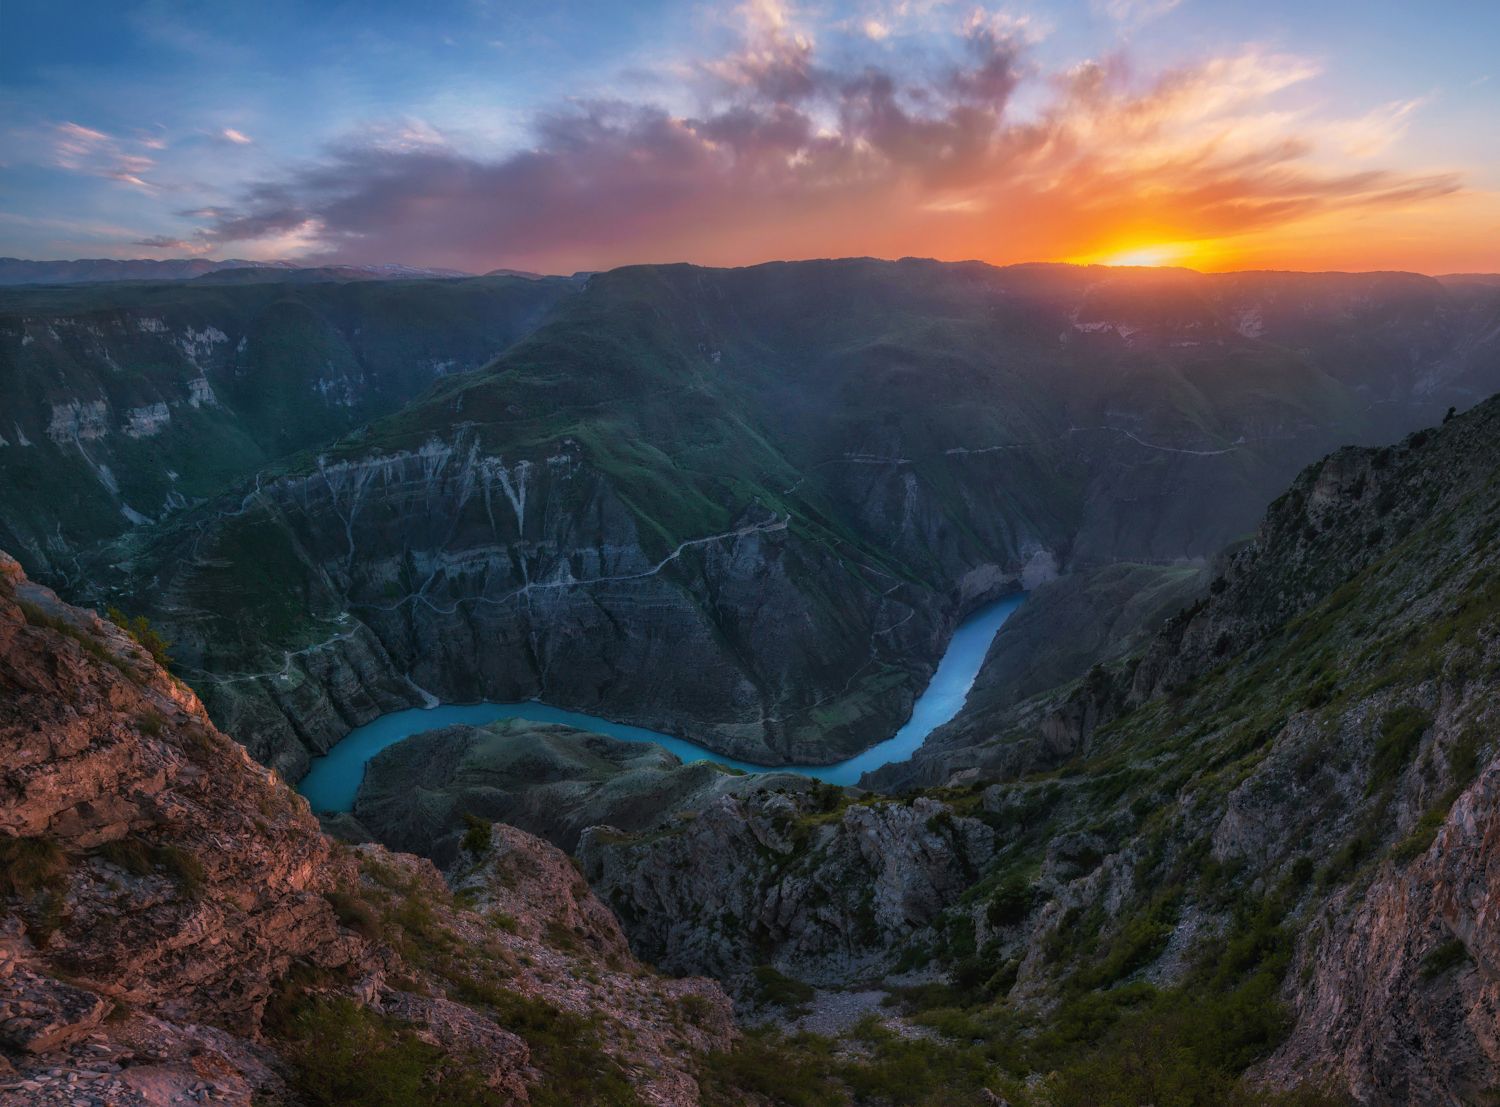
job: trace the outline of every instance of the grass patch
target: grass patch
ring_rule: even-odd
[[[1371,764],[1371,774],[1366,794],[1372,795],[1393,782],[1414,755],[1422,737],[1431,724],[1431,716],[1421,709],[1410,705],[1404,705],[1390,710],[1383,716]]]
[[[30,896],[40,891],[56,888],[62,883],[70,868],[68,858],[55,840],[40,837],[22,838],[0,837],[0,894],[7,895]]]
[[[361,896],[343,891],[324,892],[324,897],[328,901],[341,925],[372,941],[381,941],[384,936],[384,929],[378,912]]]
[[[202,864],[195,855],[173,844],[151,844],[137,836],[132,835],[100,846],[93,851],[94,855],[136,876],[147,876],[160,871],[176,880],[186,898],[193,898],[201,893],[206,877]]]
[[[622,1068],[602,1048],[594,1021],[519,993],[497,988],[485,999],[500,1026],[524,1038],[531,1050],[531,1063],[542,1075],[542,1082],[531,1090],[532,1107],[574,1107],[580,1103],[603,1107],[639,1107],[640,1101]]]
[[[305,1001],[283,1025],[283,1052],[292,1070],[291,1083],[303,1101],[315,1107],[406,1107],[418,1103],[435,1107],[504,1107],[508,1100],[482,1082],[483,1058],[454,1055],[419,1039],[408,1025],[378,1015],[346,998]]]

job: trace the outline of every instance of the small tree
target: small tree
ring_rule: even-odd
[[[128,616],[119,609],[112,606],[107,609],[107,617],[128,634],[153,657],[158,664],[164,668],[168,667],[171,662],[169,641],[153,627],[144,615]]]

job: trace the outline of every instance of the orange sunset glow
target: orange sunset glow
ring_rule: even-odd
[[[655,0],[578,23],[566,52],[537,30],[521,49],[470,10],[410,22],[391,16],[388,46],[348,72],[324,70],[326,51],[306,71],[331,84],[322,98],[222,73],[212,48],[166,51],[149,35],[131,48],[130,28],[98,31],[100,56],[160,92],[152,119],[134,116],[109,74],[24,96],[10,132],[13,207],[0,227],[0,250],[35,256],[233,256],[341,263],[404,262],[481,272],[498,267],[562,273],[678,259],[712,265],[845,255],[1233,268],[1471,270],[1500,268],[1500,77],[1491,80],[1500,6],[1443,21],[1351,3],[1234,5],[1214,0],[1050,0],[1022,6],[874,0],[817,6],[774,0],[691,7]],[[279,49],[321,50],[343,33],[335,21],[277,39]],[[42,56],[12,79],[24,91],[56,79]],[[265,32],[222,12],[224,43]]]

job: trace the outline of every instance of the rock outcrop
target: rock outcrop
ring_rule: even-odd
[[[229,1102],[298,1094],[299,1080],[358,1080],[358,1072],[329,1070],[318,1050],[342,1048],[328,1035],[351,1034],[376,1065],[382,1050],[419,1051],[432,1079],[463,1079],[479,1103],[525,1103],[532,1089],[560,1081],[585,1091],[597,1080],[634,1087],[645,1103],[695,1104],[694,1056],[729,1044],[734,1033],[726,997],[708,981],[658,979],[631,956],[613,918],[556,849],[509,827],[487,834],[448,884],[430,862],[369,845],[350,850],[324,838],[302,800],[213,726],[196,697],[127,633],[26,580],[16,562],[0,554],[0,1058],[0,1104]],[[575,1038],[572,1058],[535,1028],[557,1026]]]
[[[593,889],[620,915],[636,951],[669,971],[706,973],[748,988],[750,971],[762,964],[810,983],[847,986],[884,977],[908,950],[932,938],[931,927],[994,857],[998,845],[992,832],[978,820],[954,816],[946,805],[922,797],[913,802],[849,802],[837,792],[805,783],[787,788],[764,784],[725,795],[641,834],[628,834],[611,827],[590,827],[581,837],[577,854]]]
[[[687,765],[655,744],[630,742],[559,725],[510,720],[482,727],[454,726],[414,735],[381,751],[367,763],[353,812],[359,823],[385,845],[451,863],[470,816],[514,825],[572,852],[585,828],[603,823],[629,832],[645,830],[682,812],[697,811],[722,795],[773,786],[804,787],[796,776],[745,777],[706,760]]]
[[[1480,1103],[1493,1091],[1500,1066],[1500,762],[1495,762],[1455,801],[1429,847],[1412,864],[1383,871],[1357,896],[1342,897],[1312,916],[1327,929],[1308,940],[1303,951],[1301,983],[1295,993],[1297,1029],[1262,1071],[1262,1078],[1285,1085],[1294,1084],[1311,1066],[1330,1071],[1363,1103]]]

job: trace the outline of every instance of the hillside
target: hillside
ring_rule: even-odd
[[[898,798],[764,787],[635,832],[592,828],[578,846],[592,886],[620,915],[636,949],[673,970],[714,972],[752,996],[772,971],[843,993],[853,985],[892,997],[896,1010],[957,1040],[949,1065],[985,1065],[1018,1079],[1056,1069],[1053,1103],[1225,1102],[1240,1075],[1269,1087],[1311,1084],[1365,1104],[1475,1104],[1500,1082],[1496,937],[1500,698],[1500,398],[1392,448],[1341,450],[1303,473],[1204,595],[1130,658],[1100,667],[1044,710],[1000,714],[987,744],[938,751],[961,784]],[[936,963],[947,975],[932,977],[902,975]],[[808,992],[799,1002],[818,1008],[835,1000]]]
[[[7,401],[0,419],[0,546],[13,550],[30,570],[60,581],[75,577],[80,559],[102,541],[129,534],[223,492],[279,457],[318,445],[405,403],[441,376],[480,365],[533,328],[570,287],[563,282],[498,279],[314,285],[295,283],[279,269],[248,269],[256,281],[225,286],[162,282],[0,290],[0,391]]]
[[[1232,274],[847,260],[711,270],[671,265],[596,274],[539,329],[479,373],[447,377],[418,402],[239,487],[234,494],[141,531],[129,547],[84,560],[84,591],[151,614],[178,644],[184,674],[257,757],[296,778],[310,756],[379,713],[420,703],[423,691],[449,701],[537,698],[678,734],[760,763],[833,761],[890,734],[905,716],[957,620],[985,598],[1108,565],[1204,562],[1245,532],[1301,465],[1341,443],[1384,441],[1500,386],[1500,300],[1409,275]]]
[[[699,1102],[695,1073],[708,1051],[729,1047],[735,1034],[724,995],[709,981],[659,978],[631,957],[613,916],[590,894],[562,853],[514,829],[481,824],[446,879],[428,862],[372,846],[349,849],[326,840],[301,799],[213,726],[195,697],[124,632],[27,581],[14,561],[0,554],[0,1061],[0,1103],[31,1106],[100,1103],[139,1107],[195,1102],[316,1105],[440,1103],[452,1107],[577,1104],[683,1105]]]

